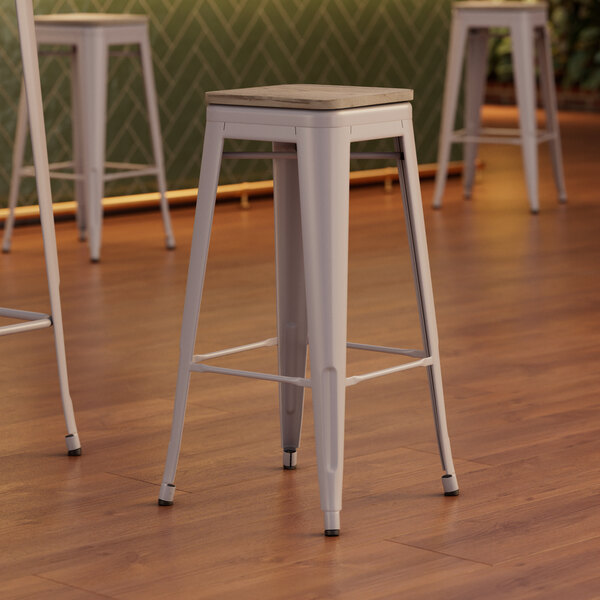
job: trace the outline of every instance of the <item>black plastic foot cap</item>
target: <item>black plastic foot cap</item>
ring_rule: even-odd
[[[283,465],[283,469],[286,470],[296,470],[296,465],[291,466],[287,465]]]
[[[454,491],[446,492],[443,494],[446,496],[457,496],[459,495],[459,491],[458,489]]]
[[[338,537],[340,534],[340,530],[338,529],[328,529],[324,530],[324,535],[327,537]]]
[[[173,505],[173,501],[169,501],[158,498],[158,505],[161,506],[171,506]]]
[[[82,452],[81,448],[76,448],[78,449],[69,450],[68,453],[69,456],[81,456]]]

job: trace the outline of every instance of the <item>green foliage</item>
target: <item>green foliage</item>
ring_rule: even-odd
[[[583,90],[600,90],[600,0],[549,0],[550,25],[555,72],[557,83],[565,89],[579,88]],[[504,31],[495,31],[501,35],[491,40],[491,57],[489,67],[490,79],[501,82],[512,81],[511,41]]]

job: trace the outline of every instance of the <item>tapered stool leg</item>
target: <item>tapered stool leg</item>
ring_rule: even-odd
[[[560,132],[557,115],[558,111],[550,42],[548,27],[546,26],[537,30],[536,42],[539,65],[541,95],[546,115],[546,130],[553,135],[549,141],[552,164],[559,200],[563,203],[567,201],[567,196],[564,178]]]
[[[536,98],[534,63],[533,31],[530,24],[523,18],[512,24],[510,29],[512,42],[513,60],[516,93],[519,110],[520,129],[523,159],[527,190],[531,213],[539,213],[538,180],[538,150],[536,116],[535,112]]]
[[[298,128],[297,137],[302,229],[307,301],[312,391],[320,497],[325,520],[325,536],[339,535],[343,469],[346,361],[349,194],[348,180],[350,144],[349,128],[334,128]]]
[[[27,104],[24,81],[22,81],[19,102],[12,163],[12,170],[8,201],[9,213],[5,223],[3,238],[3,245],[2,249],[5,253],[10,252],[12,236],[15,218],[15,211],[17,203],[21,179],[21,170],[23,166],[24,156],[27,137],[28,123]]]
[[[467,29],[460,19],[453,19],[451,29],[445,81],[443,109],[438,150],[437,168],[434,195],[433,206],[437,208],[441,207],[445,187],[456,112],[460,86]]]
[[[83,155],[87,229],[89,243],[90,259],[94,262],[100,261],[102,227],[105,155],[107,90],[108,62],[108,50],[100,31],[91,30],[81,45],[78,61],[78,77],[82,91],[82,104],[81,108],[85,149]]]
[[[165,234],[165,244],[168,249],[175,249],[175,239],[172,229],[166,192],[167,188],[159,115],[151,51],[147,34],[140,42],[140,48],[146,99],[147,103],[154,159],[157,170],[157,182],[160,195],[160,204]]]
[[[79,79],[80,70],[79,65],[80,58],[76,48],[74,48],[71,57],[71,93],[72,117],[73,170],[76,176],[74,183],[74,190],[76,205],[76,217],[79,240],[85,242],[87,235],[85,185],[82,174],[84,171],[84,161],[83,154],[85,150],[84,146],[82,112],[82,88]]]
[[[76,427],[72,402],[69,392],[59,289],[59,279],[58,260],[53,216],[51,192],[42,99],[32,6],[31,2],[16,0],[16,7],[19,29],[25,87],[31,130],[31,136],[42,231],[53,326],[55,339],[61,396],[67,431],[66,442],[69,455],[81,455],[81,447]]]
[[[163,478],[159,494],[158,505],[172,505],[175,489],[174,481],[181,444],[185,412],[189,387],[190,367],[192,363],[197,330],[199,313],[206,268],[209,245],[219,174],[223,143],[223,124],[208,121],[206,126],[198,193],[189,266],[180,343],[180,353],[171,434]]]
[[[417,297],[425,353],[432,357],[432,365],[427,367],[436,431],[442,466],[445,472],[442,478],[443,487],[445,495],[458,495],[458,485],[453,463],[449,437],[447,428],[438,343],[437,327],[424,221],[415,144],[411,123],[407,122],[405,126],[406,134],[395,141],[401,157],[398,163],[400,181]]]
[[[468,39],[467,60],[465,83],[466,92],[465,97],[465,128],[467,136],[476,136],[480,135],[481,109],[484,100],[487,69],[487,47],[489,35],[487,29],[482,28],[469,31]],[[470,198],[475,174],[475,167],[478,145],[476,141],[465,141],[464,146],[464,198]]]
[[[300,203],[297,160],[275,158],[273,165],[274,188],[276,259],[278,354],[280,375],[305,378],[307,352],[307,330],[306,307]],[[304,388],[288,383],[279,383],[280,419],[284,469],[295,469],[297,461],[297,452],[300,442],[303,413]],[[295,144],[277,142],[273,144],[273,152],[295,152]]]

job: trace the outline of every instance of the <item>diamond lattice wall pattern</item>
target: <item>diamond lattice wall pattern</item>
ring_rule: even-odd
[[[197,184],[204,128],[204,91],[283,83],[317,83],[414,88],[414,117],[420,163],[435,161],[450,17],[450,0],[34,0],[35,14],[73,12],[146,13],[149,17],[169,189],[193,187]],[[140,66],[131,56],[115,56],[110,62],[107,160],[134,162],[151,161]],[[14,2],[5,0],[0,5],[0,207],[6,205],[20,81],[20,63]],[[68,160],[71,155],[70,99],[70,65],[68,57],[42,56],[40,60],[50,161]],[[226,182],[271,178],[270,164],[266,161],[225,161],[221,181]],[[134,180],[107,185],[107,195],[154,189],[154,182]],[[72,199],[72,185],[54,182],[54,200]],[[20,203],[35,202],[33,181],[24,185]],[[364,162],[352,168],[369,168],[376,165]],[[248,148],[248,143],[238,143],[234,149]]]

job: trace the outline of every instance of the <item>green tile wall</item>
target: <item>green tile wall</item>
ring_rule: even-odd
[[[146,13],[149,17],[168,177],[170,190],[196,186],[202,148],[204,113],[203,93],[207,90],[282,83],[318,83],[415,88],[414,117],[420,163],[435,162],[450,14],[450,0],[33,0],[36,14],[81,11]],[[107,159],[139,162],[150,160],[140,70],[136,60],[129,57],[111,58]],[[6,205],[20,76],[20,62],[13,0],[1,0],[0,11],[0,205]],[[69,65],[67,58],[41,57],[41,66],[50,159],[67,160],[71,153]],[[222,182],[271,178],[268,161],[227,161],[223,167]],[[115,182],[106,188],[109,195],[155,189],[149,180]],[[54,182],[55,200],[71,199],[72,188],[69,183]],[[33,182],[28,182],[21,203],[34,203]],[[371,168],[375,163],[356,163],[352,168]],[[248,147],[240,142],[233,144],[236,149]]]

